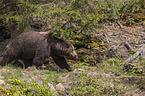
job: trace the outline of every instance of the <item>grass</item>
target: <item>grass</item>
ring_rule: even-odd
[[[44,95],[49,94],[49,96],[54,95],[53,92],[48,91],[50,90],[48,84],[49,83],[53,84],[54,88],[58,83],[62,83],[66,90],[62,91],[57,90],[57,95],[69,95],[78,96],[78,95],[82,96],[91,95],[89,96],[100,95],[117,95],[117,96],[138,94],[138,84],[136,83],[126,83],[122,80],[122,76],[137,76],[134,74],[126,73],[122,71],[122,65],[119,60],[117,61],[116,59],[116,61],[119,65],[116,64],[112,62],[111,63],[105,62],[103,64],[98,67],[92,67],[86,66],[82,63],[75,64],[74,70],[73,72],[69,72],[61,70],[58,73],[58,71],[54,69],[53,71],[47,70],[41,69],[43,70],[35,70],[35,68],[31,68],[31,70],[23,69],[17,67],[11,66],[6,66],[2,68],[3,67],[0,68],[1,72],[1,76],[4,76],[3,80],[5,81],[5,84],[1,85],[1,89],[0,93],[3,95],[9,95],[13,96],[22,95],[31,95],[29,96],[36,95]]]

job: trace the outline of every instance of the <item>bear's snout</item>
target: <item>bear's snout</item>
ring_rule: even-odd
[[[74,51],[76,50],[72,51],[71,55],[71,59],[76,60],[78,57],[77,53]]]

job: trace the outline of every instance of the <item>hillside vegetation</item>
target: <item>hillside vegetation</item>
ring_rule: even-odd
[[[77,61],[67,59],[74,71],[70,72],[63,70],[56,66],[51,58],[48,58],[50,62],[45,62],[43,69],[37,71],[35,67],[30,67],[26,69],[19,68],[18,66],[11,64],[6,65],[8,66],[2,67],[0,65],[0,94],[4,96],[22,96],[20,95],[29,96],[49,96],[53,95],[58,96],[84,96],[111,95],[116,96],[120,95],[143,96],[145,93],[145,0],[36,0],[1,0],[0,5],[0,50],[1,54],[12,37],[13,39],[19,34],[25,31],[45,31],[52,30],[54,35],[65,40],[72,40],[75,47],[77,53],[79,57]]]

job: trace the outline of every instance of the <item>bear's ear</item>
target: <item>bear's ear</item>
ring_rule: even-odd
[[[52,31],[48,31],[47,34],[47,38],[52,38],[53,36],[53,32]]]
[[[72,44],[73,42],[73,40],[67,40],[65,41],[69,44]]]
[[[40,35],[45,37],[48,38],[52,36],[53,32],[51,31],[48,31],[44,32],[39,32]]]

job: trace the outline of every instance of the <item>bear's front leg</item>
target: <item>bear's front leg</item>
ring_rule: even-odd
[[[40,70],[43,64],[44,58],[44,56],[36,56],[35,58],[34,56],[33,63],[36,67],[36,69]]]
[[[24,64],[23,68],[29,68],[27,67],[32,66],[33,59],[26,59],[28,60],[24,60]]]
[[[64,56],[60,56],[53,53],[51,55],[54,61],[60,68],[64,69],[64,68],[68,70],[68,71],[72,71],[72,69],[68,63],[65,57]]]

